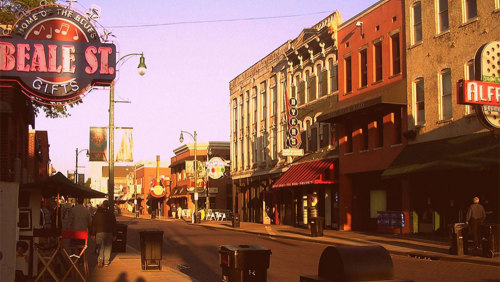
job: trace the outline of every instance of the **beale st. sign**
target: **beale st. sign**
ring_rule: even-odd
[[[48,5],[38,7],[24,14],[14,25],[9,35],[0,37],[0,83],[11,82],[17,82],[22,88],[22,92],[36,101],[47,104],[63,104],[75,101],[91,87],[95,85],[109,85],[114,79],[116,75],[116,48],[114,44],[101,42],[99,35],[89,18],[67,7],[58,5]]]

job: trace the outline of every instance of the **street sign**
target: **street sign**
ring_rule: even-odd
[[[303,156],[304,154],[304,150],[302,149],[298,149],[292,148],[294,149],[283,149],[282,154],[284,156]]]

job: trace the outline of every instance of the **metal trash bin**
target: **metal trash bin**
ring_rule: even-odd
[[[240,226],[240,215],[239,213],[235,213],[233,216],[232,221],[232,227],[235,228],[239,228]]]
[[[116,239],[116,240],[112,242],[112,252],[118,253],[122,252],[126,252],[127,232],[127,224],[117,223],[115,229],[116,227],[116,233],[115,231]]]
[[[453,254],[461,256],[468,253],[468,227],[466,223],[462,223],[449,224],[449,230],[451,239],[450,246],[449,250],[450,254]]]
[[[148,230],[144,231],[139,231],[140,236],[141,256],[141,262],[142,270],[147,270],[156,269],[161,270],[162,249],[163,243],[163,231],[159,230]]]
[[[495,256],[500,254],[500,224],[484,224],[480,226],[480,232],[483,256],[491,258]]]
[[[311,233],[311,237],[319,237],[323,236],[324,217],[314,217],[310,219]]]
[[[393,264],[389,253],[384,247],[380,246],[328,246],[323,252],[320,257],[317,276],[300,276],[300,282],[321,281],[358,281],[393,280]]]
[[[249,282],[256,281],[263,282],[267,281],[267,270],[270,264],[270,260],[271,250],[257,245],[224,245],[220,247],[219,254],[219,262],[222,269],[222,281],[227,282]]]

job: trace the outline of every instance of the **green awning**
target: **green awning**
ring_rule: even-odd
[[[443,170],[462,169],[472,169],[477,170],[498,167],[500,163],[500,145],[499,137],[489,132],[474,134],[408,145],[398,156],[391,165],[391,166],[382,173],[382,177],[386,178],[424,172]]]

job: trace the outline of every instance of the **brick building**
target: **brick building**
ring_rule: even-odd
[[[334,211],[331,198],[334,181],[333,165],[335,161],[334,130],[330,124],[317,122],[317,117],[336,103],[338,90],[337,45],[337,27],[342,21],[339,11],[330,15],[310,28],[306,28],[294,39],[283,44],[230,82],[231,104],[231,171],[234,192],[237,196],[236,211],[240,212],[244,221],[299,225],[307,225],[312,212],[326,217],[327,226],[333,225],[331,215]],[[287,106],[289,98],[297,99],[299,136],[306,156],[294,159],[282,153],[288,146]],[[305,184],[303,180],[307,171],[318,165],[322,167],[311,178],[321,178],[325,180]],[[308,208],[312,199],[319,200],[317,210]],[[299,178],[289,178],[286,174],[290,169],[289,175],[299,170]],[[328,163],[321,163],[323,159],[328,159]],[[293,165],[301,166],[301,170],[296,167],[292,169]]]
[[[482,202],[491,213],[490,221],[498,221],[499,189],[499,171],[500,153],[498,136],[490,132],[480,123],[476,109],[472,106],[457,104],[457,83],[460,79],[471,80],[478,80],[475,56],[476,51],[486,43],[500,40],[500,5],[498,0],[464,1],[450,1],[414,0],[405,2],[406,22],[407,107],[409,144],[398,157],[387,171],[383,173],[385,177],[398,181],[402,189],[410,193],[411,232],[437,232],[447,234],[447,224],[465,221],[465,214],[474,196],[479,196]],[[497,57],[497,67],[500,62]]]
[[[393,210],[408,211],[406,194],[397,186],[380,178],[381,174],[392,162],[407,144],[402,133],[406,131],[406,90],[404,48],[405,40],[403,0],[388,0],[377,2],[341,25],[338,30],[339,85],[338,104],[318,119],[330,122],[336,126],[339,149],[339,226],[340,230],[375,230],[377,226],[377,211]]]
[[[157,179],[157,173],[159,173],[159,177],[170,181],[171,175],[171,171],[168,161],[142,161],[135,164],[135,175],[133,175],[134,168],[128,175],[130,185],[128,186],[129,192],[135,191],[134,186],[135,184],[137,187],[137,192],[139,200],[138,202],[142,207],[145,214],[151,214],[153,209],[148,209],[147,200],[151,190],[153,183],[153,179]],[[160,215],[166,215],[168,209],[165,204],[167,199],[165,198],[161,200],[159,204],[159,208],[161,212]],[[158,207],[158,202],[155,202],[155,207]],[[153,203],[150,203],[149,207],[152,207]],[[168,189],[167,186],[163,188]],[[159,165],[159,171],[157,170]]]
[[[0,181],[10,182],[25,183],[29,181],[28,168],[29,125],[34,128],[35,122],[35,118],[33,106],[26,96],[21,93],[18,84],[10,85],[6,84],[0,87],[0,133],[1,137],[0,142]]]
[[[28,161],[28,167],[27,165],[28,175],[28,182],[34,182],[42,180],[50,176],[49,165],[50,167],[49,150],[48,135],[47,131],[42,131],[30,130],[29,133]]]
[[[227,174],[219,179],[209,179],[204,172],[206,162],[213,157],[219,157],[227,161],[230,157],[229,142],[211,141],[209,142],[196,144],[196,159],[201,165],[199,170],[197,187],[199,191],[198,196],[198,208],[203,209],[206,207],[207,191],[209,199],[209,209],[231,209],[232,205],[231,194],[231,178]],[[194,161],[194,142],[177,147],[174,151],[175,156],[171,157],[171,189],[170,189],[167,203],[170,207],[180,207],[184,210],[189,210],[188,214],[190,216],[195,207],[194,188],[194,176],[190,175],[189,171],[186,171],[186,161]]]

